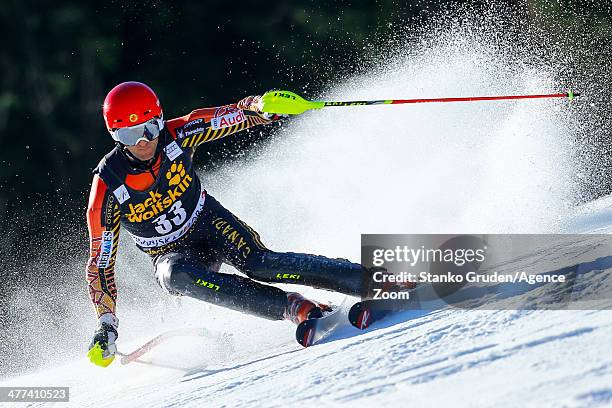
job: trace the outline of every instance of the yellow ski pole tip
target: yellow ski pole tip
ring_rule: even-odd
[[[581,95],[580,94],[579,92],[574,92],[573,90],[569,89],[567,93],[568,100],[571,101],[577,97]]]

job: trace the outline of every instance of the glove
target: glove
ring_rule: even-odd
[[[261,96],[258,95],[256,96],[251,95],[251,96],[246,97],[239,101],[237,105],[237,109],[253,111],[260,114],[264,112],[261,111]]]
[[[111,364],[115,357],[115,354],[117,350],[115,343],[118,336],[117,328],[118,326],[118,319],[110,313],[106,313],[99,317],[99,324],[98,328],[94,333],[92,340],[89,347],[88,357],[93,364],[103,367],[106,367]]]
[[[238,102],[237,107],[238,109],[245,110],[253,111],[257,113],[265,119],[271,121],[275,121],[283,118],[287,118],[288,115],[275,114],[262,112],[261,107],[261,96],[257,95],[255,96],[249,96],[244,98]]]

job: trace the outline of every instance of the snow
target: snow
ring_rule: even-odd
[[[413,311],[399,314],[362,333],[347,324],[322,344],[302,350],[291,337],[290,326],[279,323],[270,323],[281,335],[268,342],[259,342],[258,338],[270,336],[270,332],[260,330],[248,337],[252,342],[242,339],[231,345],[225,343],[222,325],[203,338],[187,338],[169,341],[143,358],[149,364],[137,363],[121,366],[117,360],[108,370],[92,366],[84,359],[53,369],[3,382],[1,386],[70,385],[71,406],[87,407],[122,406],[168,407],[175,406],[304,406],[312,403],[322,406],[378,406],[382,404],[426,406],[535,406],[542,407],[612,405],[612,355],[608,349],[612,331],[612,314],[608,311],[528,311],[440,310],[435,312]],[[223,359],[204,356],[195,359],[189,349],[195,347],[213,352],[221,344],[230,348]],[[259,326],[251,321],[248,330]]]
[[[180,304],[147,314],[130,307],[146,296],[167,296],[144,284],[140,293],[123,293],[121,283],[132,278],[140,260],[125,239],[120,250],[136,260],[120,259],[118,270],[120,334],[118,347],[127,353],[163,331],[183,327],[203,327],[204,336],[175,338],[158,346],[136,363],[121,365],[118,359],[106,369],[93,366],[83,357],[62,365],[52,364],[37,372],[3,380],[0,386],[70,386],[70,407],[141,407],[347,406],[560,407],[612,406],[612,313],[608,310],[418,310],[401,313],[362,332],[346,324],[323,343],[304,350],[295,342],[291,323],[264,321],[184,298]],[[274,141],[258,154],[201,177],[209,192],[263,235],[264,243],[276,250],[302,251],[359,259],[360,233],[499,233],[612,232],[612,195],[574,209],[578,185],[573,177],[580,169],[571,141],[576,112],[565,110],[565,101],[531,101],[523,103],[456,104],[452,106],[362,107],[323,110],[302,115],[275,135]],[[544,71],[517,72],[482,44],[451,39],[411,60],[409,55],[383,63],[384,70],[353,79],[330,92],[330,99],[371,99],[504,92],[503,84],[516,92],[546,91],[557,86]],[[604,263],[584,275],[583,288],[603,287],[612,267]],[[338,301],[343,297],[309,288],[291,287],[319,300]],[[577,241],[582,263],[595,261],[600,255],[590,251],[586,238]],[[85,346],[94,327],[88,332],[65,333],[66,337]],[[541,253],[520,258],[520,264],[540,268]],[[49,353],[63,353],[61,337],[44,345],[52,347]],[[516,295],[507,293],[497,301],[510,303]]]
[[[175,326],[191,321],[193,327],[203,323],[205,336],[176,338],[157,347],[138,362],[123,366],[117,360],[107,370],[92,366],[85,358],[28,375],[6,380],[0,386],[70,386],[70,407],[143,406],[149,407],[246,406],[353,406],[409,405],[418,406],[496,406],[579,407],[612,405],[612,354],[608,351],[612,332],[612,312],[605,310],[514,311],[510,310],[449,310],[403,312],[362,332],[347,324],[321,344],[302,350],[293,339],[293,327],[290,323],[261,321],[186,299],[178,309],[184,319],[174,321]],[[580,207],[566,215],[567,224],[579,232],[612,233],[612,195]],[[598,259],[596,234],[578,239],[572,244],[581,262]],[[507,268],[522,268],[531,265],[544,270],[548,259],[535,249],[531,256],[523,256]],[[130,337],[119,342],[121,350],[129,351],[159,332]],[[611,269],[610,264],[588,277],[593,282]],[[544,251],[550,259],[555,251]],[[203,314],[211,318],[198,318]]]

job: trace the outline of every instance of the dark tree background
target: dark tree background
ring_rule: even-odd
[[[0,276],[12,274],[38,256],[43,248],[47,256],[81,256],[85,262],[87,242],[84,216],[92,169],[113,145],[101,118],[101,106],[106,92],[117,83],[129,80],[143,81],[151,85],[161,98],[166,117],[182,115],[196,108],[234,102],[249,94],[261,93],[271,88],[288,88],[312,97],[336,80],[349,76],[362,66],[366,56],[393,36],[408,36],[449,4],[445,1],[356,0],[352,1],[316,0],[269,2],[170,0],[136,1],[2,0],[0,10],[1,31],[0,45]],[[525,0],[496,2],[523,8],[528,23],[555,35],[555,30],[591,32],[601,48],[610,47],[610,11],[596,1]],[[240,137],[240,143],[219,142],[207,147],[207,153],[199,155],[199,164],[209,166],[232,157],[238,149],[247,149],[251,142],[267,135],[258,133]],[[83,247],[72,248],[61,239],[67,234],[82,237]],[[487,6],[489,2],[468,1],[473,13]],[[583,17],[578,25],[570,21],[577,13]],[[606,109],[598,117],[604,127]],[[604,181],[600,193],[608,191],[608,182]]]
[[[391,22],[420,12],[421,7],[407,3],[399,7],[392,1],[358,1],[342,5],[337,1],[267,2],[184,1],[109,1],[105,2],[5,0],[0,8],[2,27],[0,59],[0,226],[4,231],[4,250],[19,240],[20,246],[52,229],[55,224],[82,220],[91,176],[90,171],[113,145],[101,118],[101,106],[106,92],[117,83],[127,80],[138,80],[152,85],[162,101],[166,117],[183,115],[195,108],[230,103],[250,94],[263,92],[273,87],[283,87],[313,93],[338,76],[347,75],[358,62],[360,51]],[[232,151],[228,143],[219,143],[211,147],[207,161],[214,162]]]

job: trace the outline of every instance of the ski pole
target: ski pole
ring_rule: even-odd
[[[261,109],[263,112],[280,114],[300,114],[308,110],[336,106],[388,105],[399,104],[424,103],[459,102],[484,101],[528,99],[557,98],[568,98],[570,101],[581,94],[569,90],[565,93],[525,95],[493,96],[458,97],[446,98],[406,99],[375,100],[355,101],[309,101],[290,91],[279,90],[266,92],[262,97],[261,104]]]
[[[171,338],[182,336],[202,336],[206,335],[206,329],[202,328],[184,328],[182,329],[176,329],[165,332],[155,337],[130,353],[124,353],[117,351],[116,354],[122,357],[121,360],[121,364],[125,365],[137,360],[140,357],[155,347]]]

